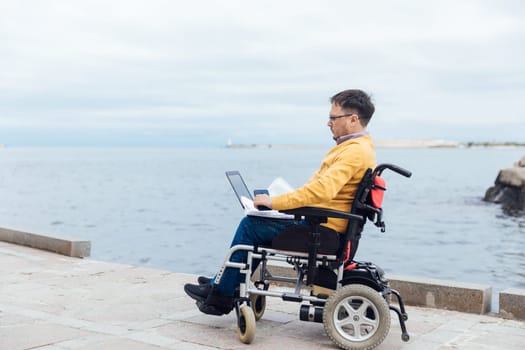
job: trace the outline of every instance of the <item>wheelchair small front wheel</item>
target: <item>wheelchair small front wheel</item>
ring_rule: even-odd
[[[262,295],[257,295],[251,294],[250,297],[251,309],[252,307],[254,314],[256,322],[262,318],[265,311],[266,305],[266,296]]]
[[[243,343],[248,344],[252,342],[255,337],[256,326],[256,322],[254,313],[251,307],[244,304],[239,308],[238,323],[238,332],[239,338]]]
[[[329,336],[340,348],[347,349],[373,349],[383,342],[389,332],[390,324],[390,313],[388,304],[382,296],[375,290],[367,286],[358,284],[350,284],[339,289],[332,295],[328,298],[323,311],[323,323],[326,331]]]

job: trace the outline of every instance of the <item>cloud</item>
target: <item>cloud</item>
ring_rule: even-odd
[[[524,51],[521,44],[525,38],[524,8],[519,1],[444,1],[432,3],[405,1],[358,2],[352,1],[273,1],[257,2],[235,1],[130,1],[31,1],[3,2],[0,6],[0,65],[0,126],[19,127],[96,128],[159,130],[165,128],[187,132],[209,128],[211,133],[232,130],[255,137],[292,129],[314,138],[324,132],[329,96],[342,89],[360,87],[372,93],[376,102],[378,119],[439,122],[445,119],[452,122],[490,124],[496,112],[499,122],[517,123],[523,120],[520,103],[525,88]]]

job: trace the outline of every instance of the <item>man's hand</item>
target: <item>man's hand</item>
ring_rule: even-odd
[[[272,202],[270,196],[269,196],[265,194],[260,194],[256,196],[255,195],[253,202],[253,203],[256,209],[257,208],[260,206],[263,206],[271,209],[272,207]]]

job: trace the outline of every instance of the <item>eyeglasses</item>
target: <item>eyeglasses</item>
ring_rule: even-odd
[[[333,122],[338,119],[341,118],[351,116],[355,114],[356,113],[348,113],[350,114],[345,114],[337,116],[331,116],[330,114],[329,119],[332,123]]]

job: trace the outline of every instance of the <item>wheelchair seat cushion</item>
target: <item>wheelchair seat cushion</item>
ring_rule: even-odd
[[[272,239],[272,248],[282,250],[302,252],[308,253],[311,237],[312,227],[307,225],[291,225]],[[340,242],[340,234],[333,230],[324,226],[320,226],[320,246],[318,249],[318,254],[323,254],[332,255],[337,254]]]

